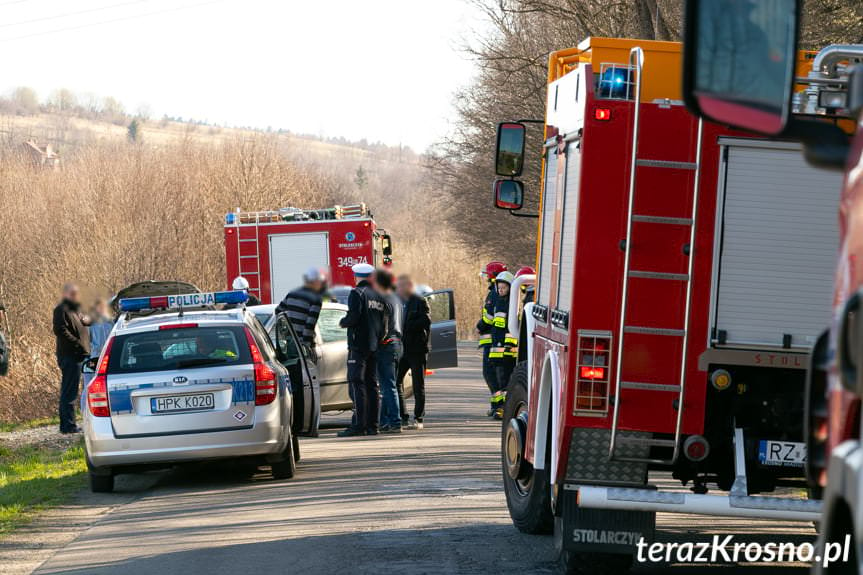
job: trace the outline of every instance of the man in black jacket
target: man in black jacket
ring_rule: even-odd
[[[397,291],[403,303],[403,354],[399,363],[397,385],[401,410],[402,426],[411,429],[423,430],[423,423],[425,407],[425,395],[424,378],[429,350],[429,339],[431,323],[429,306],[426,299],[416,294],[414,283],[408,275],[402,275],[398,278]],[[415,405],[414,416],[414,424],[409,424],[409,418],[404,395],[404,378],[408,370],[411,370]]]
[[[377,435],[379,426],[380,396],[376,372],[376,352],[380,343],[386,336],[388,329],[387,305],[385,301],[373,288],[369,279],[375,268],[368,264],[357,264],[352,268],[357,284],[348,297],[348,313],[340,321],[341,327],[347,328],[348,346],[347,376],[355,413],[351,426],[338,433],[341,438],[360,435]]]
[[[90,319],[80,311],[80,299],[78,287],[72,283],[63,286],[62,300],[53,310],[53,331],[56,337],[56,355],[61,374],[59,409],[60,429],[61,433],[76,433],[80,431],[75,422],[75,409],[80,383],[82,362],[90,355],[90,341],[88,327]]]

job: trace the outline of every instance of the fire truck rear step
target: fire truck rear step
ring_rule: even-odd
[[[620,444],[643,445],[653,447],[669,447],[673,448],[675,445],[675,441],[670,439],[659,439],[635,437],[621,437],[617,439]]]
[[[713,515],[719,516],[811,522],[820,520],[822,501],[748,495],[746,483],[746,468],[744,435],[742,429],[736,427],[734,436],[735,454],[735,480],[728,495],[711,495],[686,492],[671,492],[648,488],[607,487],[566,484],[564,489],[577,491],[577,504],[583,508]],[[630,443],[634,439],[621,436],[618,441]]]

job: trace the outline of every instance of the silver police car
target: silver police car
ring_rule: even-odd
[[[167,466],[181,462],[226,458],[252,458],[271,467],[274,478],[291,478],[299,455],[297,440],[291,430],[292,402],[288,373],[279,360],[286,350],[277,350],[255,316],[241,306],[246,296],[242,291],[174,295],[154,295],[120,300],[120,316],[99,358],[89,363],[95,374],[85,390],[84,433],[91,488],[95,492],[112,491],[116,474],[154,466]],[[219,304],[241,305],[236,309],[216,310]]]

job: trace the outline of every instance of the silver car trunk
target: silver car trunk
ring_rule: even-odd
[[[140,436],[217,431],[252,427],[255,414],[255,393],[254,368],[252,364],[245,365],[210,367],[184,370],[180,376],[177,371],[163,371],[109,375],[107,379],[112,425],[117,436]]]

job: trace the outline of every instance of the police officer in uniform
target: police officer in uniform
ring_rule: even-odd
[[[482,352],[482,371],[484,379],[489,389],[490,394],[494,395],[499,388],[494,366],[489,359],[489,352],[492,342],[492,332],[494,320],[496,293],[494,281],[496,276],[500,273],[507,270],[507,265],[499,261],[492,261],[487,264],[480,275],[488,281],[488,289],[482,309],[481,316],[476,325],[476,329],[479,335],[478,345]],[[487,414],[490,418],[495,414],[496,406],[493,401]]]
[[[374,271],[374,267],[368,264],[358,264],[352,267],[356,282],[356,286],[350,293],[348,300],[348,311],[339,324],[348,330],[348,360],[347,371],[349,387],[354,405],[354,418],[350,426],[337,434],[341,437],[347,437],[363,435],[377,435],[379,426],[380,394],[377,378],[376,355],[378,347],[387,335],[389,318],[387,312],[387,303],[372,287],[370,277]]]

